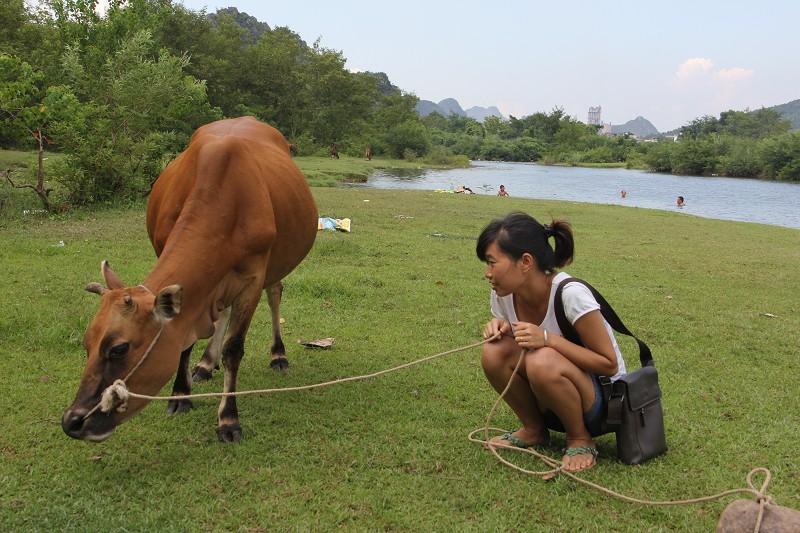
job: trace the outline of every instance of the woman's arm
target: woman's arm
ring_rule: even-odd
[[[612,376],[618,372],[618,363],[611,339],[605,327],[602,315],[598,309],[582,315],[574,324],[575,328],[586,347],[574,344],[565,338],[549,332],[546,345],[560,353],[579,368],[599,375]],[[531,350],[545,347],[544,331],[541,327],[527,323],[515,323],[515,339],[520,346]]]

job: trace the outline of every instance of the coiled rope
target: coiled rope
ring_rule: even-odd
[[[775,501],[765,493],[771,479],[771,473],[767,468],[758,467],[750,471],[747,475],[746,480],[748,488],[728,490],[714,495],[683,500],[663,501],[644,500],[625,495],[579,477],[572,472],[563,469],[561,462],[538,452],[532,448],[521,448],[490,441],[489,432],[495,431],[501,434],[506,430],[491,427],[491,420],[498,406],[510,388],[514,378],[518,371],[524,358],[526,350],[522,350],[508,383],[503,391],[495,401],[487,417],[485,427],[474,430],[469,434],[468,439],[489,449],[500,462],[522,473],[541,476],[545,480],[551,479],[558,474],[564,474],[578,482],[611,496],[630,503],[653,506],[662,506],[683,505],[701,503],[721,498],[730,495],[744,493],[753,494],[759,505],[759,510],[753,533],[759,533],[765,509]],[[545,471],[534,471],[522,468],[504,459],[498,452],[498,448],[509,449],[519,452],[527,453],[536,457],[553,469]],[[757,473],[764,473],[765,479],[760,489],[755,488],[752,479]],[[478,432],[483,432],[485,438],[479,439],[474,437]]]

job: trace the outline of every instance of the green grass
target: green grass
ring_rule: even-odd
[[[31,188],[13,188],[4,175],[0,173],[0,218],[17,217],[22,213],[42,210],[44,207],[42,202]],[[38,168],[38,152],[0,149],[0,171],[10,171],[10,177],[15,185],[36,183]],[[58,153],[44,152],[45,186],[58,190],[60,185],[52,181],[48,171],[51,162],[62,156]],[[51,195],[51,199],[57,197],[58,193]]]
[[[0,521],[5,531],[225,531],[320,530],[371,531],[711,531],[731,497],[701,505],[648,508],[620,502],[562,477],[550,483],[512,471],[465,438],[482,424],[496,396],[481,373],[477,348],[379,378],[322,389],[242,398],[239,403],[245,437],[240,445],[221,445],[215,438],[217,399],[196,400],[192,413],[168,419],[165,402],[154,402],[103,444],[72,441],[61,432],[60,416],[74,396],[85,360],[81,337],[98,306],[97,296],[81,290],[88,281],[99,281],[99,262],[106,258],[127,283],[139,283],[155,262],[145,231],[144,203],[123,209],[87,210],[50,218],[0,219],[0,337],[0,396],[3,432],[0,438]],[[576,261],[566,271],[591,282],[607,297],[629,327],[650,344],[661,375],[669,453],[638,468],[615,461],[613,435],[599,438],[600,464],[582,477],[617,491],[644,499],[675,500],[744,487],[746,474],[757,465],[769,468],[774,476],[768,492],[781,505],[800,509],[800,401],[797,397],[800,263],[800,232],[791,229],[703,219],[665,211],[475,195],[444,195],[423,191],[314,188],[321,216],[352,218],[353,233],[321,232],[308,259],[286,279],[282,313],[291,371],[283,376],[268,369],[269,311],[264,302],[253,321],[240,374],[240,390],[309,384],[373,372],[477,341],[489,315],[487,282],[474,252],[475,237],[490,219],[520,208],[545,221],[550,214],[572,221],[577,237]],[[327,337],[336,338],[331,350],[305,350],[295,341]],[[501,408],[493,424],[513,430],[518,424],[509,409]],[[542,465],[523,455],[509,455],[523,467],[543,470]],[[222,378],[219,374],[194,392],[220,391]],[[637,366],[634,346],[620,338],[630,367]],[[556,434],[551,455],[556,456],[564,437]]]

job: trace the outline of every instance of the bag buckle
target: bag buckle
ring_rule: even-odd
[[[618,426],[622,424],[622,417],[623,401],[625,397],[624,391],[619,393],[612,393],[609,398],[608,403],[607,419],[606,420],[609,425]]]

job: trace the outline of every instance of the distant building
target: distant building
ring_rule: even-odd
[[[602,125],[601,116],[601,106],[596,107],[589,107],[588,114],[588,118],[587,125],[595,125],[599,126]]]

